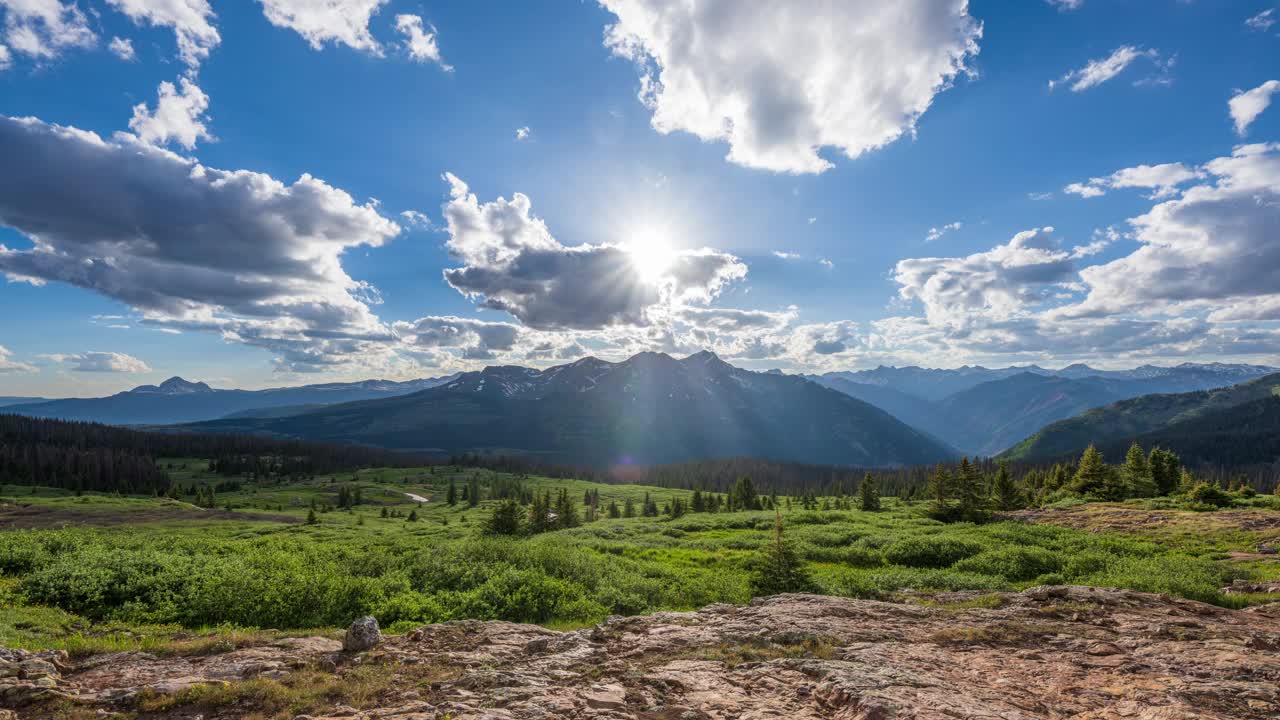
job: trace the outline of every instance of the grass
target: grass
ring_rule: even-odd
[[[460,488],[478,472],[482,486],[510,476],[461,468],[373,469],[290,484],[244,482],[237,490],[219,493],[216,512],[179,500],[68,493],[10,486],[1,487],[0,522],[20,507],[24,518],[52,518],[47,527],[0,531],[0,645],[85,653],[124,649],[190,653],[269,640],[283,633],[342,627],[361,614],[372,614],[392,632],[450,619],[502,619],[565,628],[586,626],[613,614],[633,614],[749,600],[747,563],[772,534],[772,512],[748,512],[605,520],[530,538],[485,538],[480,531],[494,501],[450,506],[441,501],[451,480]],[[1271,579],[1280,574],[1274,559],[1231,560],[1229,554],[1275,538],[1274,511],[1261,508],[1210,514],[1147,509],[1137,505],[1082,505],[1061,511],[1085,517],[1079,528],[1015,522],[944,525],[926,517],[922,507],[887,498],[882,512],[785,510],[786,531],[824,593],[854,597],[894,599],[903,591],[982,591],[986,594],[958,602],[981,608],[999,599],[991,593],[1043,584],[1093,584],[1167,593],[1233,607],[1275,598],[1222,595],[1218,590],[1235,578]],[[660,506],[688,491],[528,477],[525,485],[538,491],[599,492],[602,505],[641,502],[647,492]],[[174,459],[172,472],[182,487],[221,483],[200,460]],[[360,486],[364,503],[349,510],[333,510],[341,485]],[[1153,512],[1175,520],[1144,527]],[[318,508],[316,525],[303,522],[312,506]],[[429,503],[413,502],[405,492],[428,497]]]

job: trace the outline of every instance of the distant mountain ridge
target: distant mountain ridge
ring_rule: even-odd
[[[1048,425],[1008,450],[1003,456],[1018,460],[1050,460],[1076,455],[1091,443],[1113,452],[1135,440],[1164,446],[1177,451],[1180,445],[1199,447],[1197,454],[1203,461],[1217,452],[1204,447],[1204,437],[1209,433],[1235,435],[1238,440],[1231,443],[1246,450],[1255,442],[1245,439],[1249,436],[1268,440],[1265,447],[1275,447],[1275,439],[1280,435],[1280,372],[1227,387],[1183,393],[1145,395],[1093,409],[1071,418]],[[1272,462],[1277,457],[1271,456],[1265,462]]]
[[[157,385],[143,385],[108,397],[96,398],[46,400],[4,406],[3,412],[38,417],[98,422],[120,425],[166,425],[214,419],[232,414],[298,406],[317,406],[411,393],[452,380],[456,375],[405,381],[370,380],[347,383],[331,383],[255,390],[215,389],[203,382],[193,382],[174,376]]]
[[[995,455],[1047,425],[1114,402],[1145,395],[1214,389],[1277,371],[1266,366],[1186,363],[1169,367],[1146,365],[1129,370],[1102,371],[1078,364],[1054,371],[1035,366],[993,369],[971,366],[950,370],[882,367],[865,371],[828,373],[810,379],[875,405],[908,424],[918,428],[967,453]]]
[[[188,425],[188,429],[264,433],[319,440],[365,443],[394,448],[448,452],[481,451],[530,453],[565,461],[603,465],[622,463],[650,464],[742,456],[841,465],[893,466],[936,462],[953,457],[956,451],[873,406],[800,377],[747,371],[725,363],[712,353],[702,352],[679,360],[661,353],[642,353],[617,363],[590,358],[544,370],[498,365],[462,375],[443,385],[408,395],[332,406],[279,418],[237,418]]]

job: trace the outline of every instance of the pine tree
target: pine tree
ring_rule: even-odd
[[[623,518],[634,518],[636,514],[634,503],[632,499],[629,497],[624,501]]]
[[[970,463],[967,457],[963,457],[955,478],[955,492],[957,504],[957,509],[961,518],[968,521],[977,522],[985,518],[986,508],[982,491],[982,477],[980,468],[974,463]]]
[[[306,524],[310,525],[314,525],[318,523],[318,519],[316,513],[314,509],[310,509],[306,520]]]
[[[774,542],[762,547],[755,561],[750,580],[750,585],[753,596],[764,596],[790,592],[804,592],[814,589],[814,584],[803,564],[799,554],[785,538],[781,514],[775,510]]]
[[[991,500],[996,509],[1003,511],[1018,509],[1024,504],[1021,490],[1010,475],[1007,462],[1002,460],[997,467],[997,471],[992,481],[991,492]]]
[[[448,486],[446,498],[446,501],[449,506],[455,506],[458,501],[458,491],[456,481],[457,480],[451,479]]]
[[[1113,478],[1114,472],[1105,462],[1101,454],[1094,445],[1090,444],[1083,453],[1076,472],[1068,488],[1074,492],[1084,495],[1091,495],[1105,498],[1114,490],[1116,483]]]
[[[608,517],[612,519],[616,519],[621,517],[621,512],[616,501],[610,501],[607,511]]]
[[[734,504],[737,508],[744,510],[760,510],[760,502],[755,487],[750,478],[744,476],[738,478],[732,493]]]
[[[866,472],[859,486],[859,506],[862,511],[879,511],[881,508],[881,502],[879,489],[876,481],[870,472]]]
[[[699,513],[704,512],[706,508],[704,499],[700,490],[695,489],[692,496],[691,503],[691,508],[692,512]]]
[[[412,509],[406,520],[409,522],[414,522],[418,521],[418,517],[416,509]]]
[[[556,528],[571,528],[579,526],[580,523],[576,505],[569,496],[567,489],[561,489],[555,505],[556,523]]]
[[[1171,452],[1158,448],[1152,448],[1148,460],[1148,464],[1155,487],[1156,493],[1160,495],[1167,495],[1177,491],[1181,472],[1179,457]]]
[[[934,474],[930,477],[927,490],[932,500],[932,513],[939,515],[944,514],[948,510],[953,482],[950,472],[944,464],[938,463],[935,468]]]
[[[477,507],[480,501],[480,496],[479,473],[473,473],[470,479],[468,489],[468,503],[470,507]]]
[[[495,506],[490,517],[486,523],[484,529],[485,534],[511,536],[519,534],[521,529],[521,518],[523,514],[523,508],[514,499],[506,499]]]
[[[1147,455],[1135,440],[1131,445],[1126,455],[1126,460],[1120,472],[1124,496],[1115,499],[1121,499],[1125,496],[1150,497],[1156,494],[1156,487],[1152,472],[1147,460]]]

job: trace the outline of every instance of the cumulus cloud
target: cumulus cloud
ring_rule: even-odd
[[[1084,0],[1046,0],[1047,3],[1053,6],[1061,12],[1066,12],[1076,10],[1082,7]]]
[[[1154,64],[1159,74],[1145,79],[1138,83],[1157,84],[1167,84],[1169,71],[1173,63],[1173,58],[1165,58],[1155,49],[1141,49],[1127,44],[1118,48],[1105,58],[1096,59],[1089,62],[1083,67],[1066,73],[1059,80],[1050,80],[1048,84],[1051,91],[1061,84],[1068,84],[1073,92],[1082,92],[1102,84],[1116,77],[1137,60],[1146,59]]]
[[[650,323],[650,311],[656,307],[710,302],[727,284],[745,276],[747,267],[732,255],[708,249],[673,251],[656,277],[649,277],[627,248],[612,244],[565,246],[553,237],[543,220],[532,215],[530,198],[521,193],[481,204],[463,181],[448,173],[452,199],[445,205],[444,214],[450,236],[447,246],[452,256],[464,265],[443,271],[448,284],[488,308],[504,311],[536,329],[596,329],[613,325],[644,325]]]
[[[97,39],[84,14],[75,2],[63,2],[59,0],[0,0],[0,9],[4,10],[4,23],[3,34],[5,49],[0,52],[0,69],[10,64],[13,53],[24,55],[36,61],[50,61],[59,57],[67,49],[92,47]]]
[[[1245,20],[1245,24],[1250,30],[1264,32],[1270,29],[1277,21],[1275,14],[1275,8],[1268,8]]]
[[[388,0],[325,0],[321,3],[314,0],[261,0],[266,19],[273,25],[294,31],[304,38],[313,49],[320,50],[326,43],[339,44],[379,56],[383,53],[381,46],[373,37],[369,29],[370,20]]]
[[[135,357],[122,353],[94,351],[76,354],[53,354],[40,356],[50,361],[68,366],[71,370],[79,372],[129,373],[140,373],[151,372],[151,368],[143,361]]]
[[[209,100],[202,90],[189,78],[181,77],[179,89],[169,82],[162,82],[158,89],[158,100],[154,111],[149,111],[145,103],[135,104],[128,126],[145,142],[162,146],[173,141],[187,150],[193,150],[197,142],[213,139],[205,124],[204,114],[208,109]]]
[[[511,323],[482,321],[451,316],[428,316],[409,322],[396,322],[393,328],[404,342],[412,348],[443,349],[460,349],[462,358],[473,360],[486,360],[494,358],[495,351],[510,351],[514,349],[519,338],[528,331],[520,326]]]
[[[12,352],[0,344],[0,374],[23,372],[37,372],[37,368],[29,364],[16,361],[12,359]]]
[[[453,67],[443,62],[436,40],[437,32],[433,25],[428,33],[424,28],[424,22],[420,16],[408,14],[401,14],[396,16],[396,28],[405,37],[404,46],[411,59],[424,63],[430,62],[437,64],[446,71],[452,71]]]
[[[618,20],[606,30],[606,45],[617,55],[637,62],[642,72],[640,98],[652,111],[652,126],[661,133],[688,132],[703,140],[729,143],[728,161],[745,166],[789,173],[819,173],[832,166],[818,152],[830,146],[852,159],[914,132],[917,120],[977,54],[983,26],[968,14],[967,0],[886,0],[862,2],[802,3],[725,0],[700,2],[657,0],[599,0]]]
[[[900,285],[899,294],[903,300],[919,300],[931,325],[958,329],[969,327],[976,319],[1009,319],[1043,300],[1043,291],[1048,287],[1071,281],[1076,275],[1072,254],[1062,248],[1050,226],[1018,233],[1005,245],[964,257],[939,257],[906,259],[897,263],[893,278]]]
[[[926,235],[925,242],[931,242],[939,239],[948,232],[960,229],[963,225],[960,221],[949,223],[939,227],[931,227]]]
[[[802,258],[800,254],[791,252],[775,250],[771,253],[776,257],[783,260],[794,260]]]
[[[1108,263],[1083,269],[1080,276],[1090,289],[1083,303],[1060,310],[1062,316],[1096,316],[1127,312],[1155,312],[1190,303],[1218,304],[1222,301],[1269,297],[1280,293],[1280,244],[1275,241],[1280,228],[1280,143],[1238,146],[1231,156],[1218,158],[1202,166],[1213,181],[1188,188],[1180,197],[1155,205],[1150,211],[1130,221],[1141,246],[1131,254]]]
[[[522,141],[528,139],[532,133],[528,126],[522,126],[515,131],[515,139],[518,141]]]
[[[180,58],[189,68],[196,68],[207,58],[211,50],[220,43],[220,36],[213,24],[214,14],[207,0],[107,0],[108,4],[127,16],[136,23],[170,28],[174,31]]]
[[[6,45],[0,43],[0,71],[8,69],[12,63],[12,56]]]
[[[1108,176],[1092,178],[1086,182],[1070,184],[1063,188],[1064,192],[1087,198],[1103,196],[1108,189],[1132,188],[1146,188],[1152,191],[1148,198],[1159,199],[1169,197],[1177,193],[1179,185],[1204,177],[1203,171],[1188,167],[1181,163],[1167,163],[1156,165],[1141,165],[1117,171]]]
[[[1261,113],[1267,109],[1271,102],[1272,95],[1280,91],[1280,80],[1270,80],[1248,91],[1239,92],[1229,100],[1229,112],[1234,124],[1237,134],[1243,137],[1246,133],[1248,128]]]
[[[828,268],[833,268],[834,264],[831,260],[826,258],[823,258],[818,261],[818,263]]]
[[[430,219],[425,213],[415,210],[405,210],[400,213],[400,215],[407,225],[414,227],[429,227],[431,224]]]
[[[374,203],[358,204],[349,194],[307,174],[288,185],[262,173],[213,169],[122,134],[108,141],[88,131],[45,123],[35,118],[0,118],[0,155],[12,160],[0,166],[0,223],[21,232],[33,243],[29,250],[0,246],[0,270],[13,281],[62,282],[88,289],[129,305],[142,314],[144,325],[218,332],[228,339],[264,347],[276,352],[284,364],[299,367],[336,364],[391,336],[367,306],[376,299],[376,290],[349,277],[339,261],[343,251],[354,246],[380,246],[400,232],[399,226],[379,214]]]

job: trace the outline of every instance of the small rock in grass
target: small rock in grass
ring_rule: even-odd
[[[343,641],[343,650],[347,652],[358,652],[370,649],[379,644],[383,638],[376,619],[370,616],[365,616],[354,621],[347,631]]]

